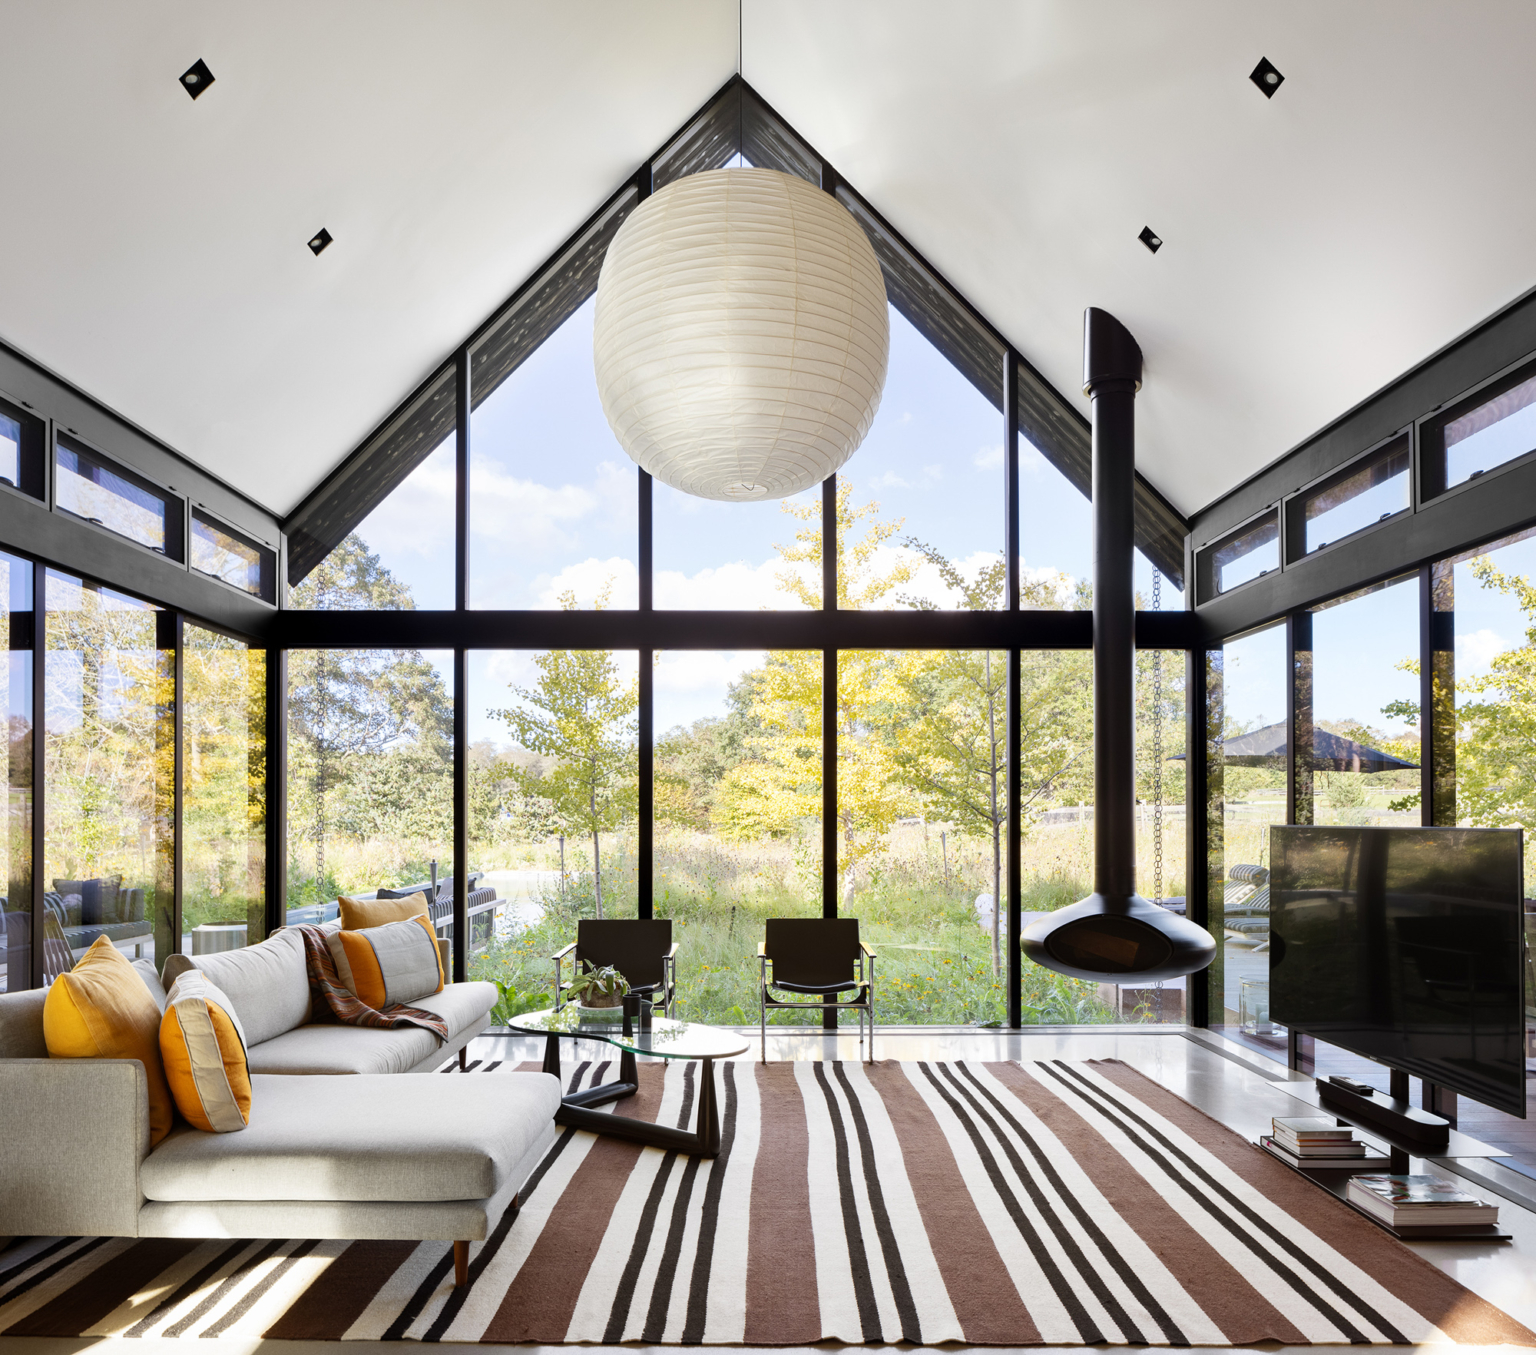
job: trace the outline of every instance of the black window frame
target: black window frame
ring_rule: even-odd
[[[1286,565],[1280,510],[1278,502],[1254,514],[1238,526],[1194,551],[1197,601],[1204,602],[1220,597],[1229,597],[1284,569]],[[1267,520],[1273,525],[1277,562],[1274,568],[1262,571],[1254,577],[1225,589],[1220,588],[1216,556],[1224,549],[1262,529]]]
[[[248,533],[233,526],[217,515],[196,504],[190,506],[186,564],[189,570],[200,577],[210,579],[241,594],[275,604],[277,593],[277,573],[278,551],[273,547],[263,544]],[[193,539],[198,523],[211,527],[256,552],[258,556],[260,581],[258,591],[238,587],[220,576],[200,568],[193,561]]]
[[[1524,358],[1456,396],[1417,421],[1415,438],[1418,465],[1416,506],[1460,493],[1493,477],[1536,462],[1536,446],[1453,485],[1447,485],[1447,451],[1444,440],[1445,429],[1450,424],[1536,377],[1536,354]]]
[[[1283,533],[1282,562],[1288,565],[1333,548],[1342,543],[1355,540],[1404,515],[1415,511],[1414,486],[1414,442],[1412,426],[1408,426],[1381,441],[1340,468],[1318,478],[1283,500],[1281,506]],[[1307,506],[1317,498],[1376,464],[1388,464],[1400,455],[1403,459],[1402,474],[1406,476],[1407,501],[1401,508],[1355,530],[1330,539],[1310,549],[1306,548]]]
[[[127,466],[73,431],[55,431],[50,464],[54,481],[53,510],[129,544],[142,551],[185,566],[188,504],[184,497]],[[165,546],[159,550],[100,521],[83,515],[59,503],[57,493],[58,461],[61,450],[84,459],[163,502],[165,506]]]
[[[16,421],[22,429],[22,439],[18,459],[18,481],[15,485],[0,477],[0,489],[19,494],[38,502],[48,502],[50,459],[48,455],[49,439],[48,420],[34,412],[26,403],[0,392],[0,413]]]

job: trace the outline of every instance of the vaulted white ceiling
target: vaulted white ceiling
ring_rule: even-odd
[[[1522,0],[1282,0],[1238,6],[1227,0],[983,0],[941,7],[924,0],[740,0],[743,75],[1070,398],[1079,399],[1081,310],[1092,303],[1115,312],[1141,340],[1148,366],[1139,408],[1139,466],[1183,511],[1199,508],[1536,283],[1536,175],[1531,174],[1536,10]],[[0,335],[279,513],[287,511],[738,67],[738,6],[733,0],[400,2],[1,0],[6,112],[0,119]],[[217,79],[195,104],[176,79],[199,56]],[[1262,55],[1286,76],[1269,101],[1246,78]],[[305,242],[323,225],[336,242],[316,259]],[[1146,225],[1166,241],[1154,257],[1136,238]]]

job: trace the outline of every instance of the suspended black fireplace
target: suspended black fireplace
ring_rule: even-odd
[[[1084,389],[1092,400],[1092,459],[1094,591],[1095,893],[1032,923],[1022,934],[1022,952],[1040,965],[1072,977],[1107,982],[1171,979],[1205,969],[1215,957],[1215,942],[1208,931],[1135,893],[1133,495],[1134,473],[1134,397],[1141,384],[1142,354],[1132,335],[1109,313],[1092,307],[1085,314]]]

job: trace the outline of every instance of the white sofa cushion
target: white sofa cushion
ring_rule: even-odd
[[[230,999],[252,1047],[310,1022],[311,1018],[310,990],[302,939],[295,930],[282,930],[258,945],[203,956],[171,955],[165,962],[163,981],[168,989],[179,975],[192,967],[199,970]]]
[[[399,1074],[408,1072],[442,1045],[435,1035],[419,1027],[409,1026],[390,1030],[334,1024],[312,1024],[292,1030],[248,1049],[248,1060],[251,1074],[316,1075],[358,1074]]]
[[[442,1046],[434,1034],[418,1026],[404,1026],[392,1030],[318,1022],[295,1029],[248,1049],[250,1072],[288,1075],[402,1073],[410,1071]],[[447,986],[443,991],[409,1004],[445,1018],[450,1043],[484,1018],[498,998],[494,984],[478,981]]]
[[[445,1201],[486,1199],[500,1191],[525,1155],[544,1138],[562,1097],[559,1080],[542,1072],[436,1077],[425,1096],[421,1080],[388,1075],[335,1078],[253,1077],[251,1121],[245,1133],[218,1136],[179,1126],[142,1162],[140,1189],[152,1201],[213,1200]]]

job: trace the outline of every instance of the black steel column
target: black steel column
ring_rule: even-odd
[[[266,652],[265,690],[266,694],[266,767],[265,804],[266,852],[266,918],[268,935],[286,924],[287,866],[287,780],[288,758],[287,701],[287,650],[269,648]]]
[[[32,649],[32,681],[31,704],[32,746],[31,786],[32,814],[30,827],[31,875],[30,987],[42,987],[44,980],[44,917],[46,801],[46,696],[47,614],[46,565],[33,564],[32,615],[31,639]]]
[[[652,918],[654,911],[654,649],[643,648],[638,652],[637,773],[637,917],[644,919]],[[639,612],[649,614],[653,609],[653,481],[649,473],[639,470],[638,475],[638,555]]]
[[[1442,560],[1420,567],[1420,693],[1421,823],[1425,826],[1457,826],[1455,771],[1456,747],[1454,565]]]
[[[838,790],[837,767],[838,655],[835,647],[823,649],[822,706],[822,837],[823,917],[836,918],[838,911]],[[838,609],[837,588],[838,571],[837,478],[834,473],[822,483],[821,539],[823,611],[834,612]],[[823,1011],[822,1023],[823,1029],[837,1029],[837,1011],[829,1006]]]
[[[468,607],[469,541],[469,474],[471,399],[470,377],[471,363],[468,348],[461,348],[457,356],[455,378],[456,424],[455,434],[456,472],[455,497],[455,610],[462,612]]]
[[[1185,651],[1186,675],[1186,740],[1185,761],[1186,783],[1186,916],[1198,926],[1209,928],[1210,913],[1208,856],[1209,764],[1207,650]],[[1202,1028],[1210,1026],[1209,980],[1203,975],[1186,980],[1187,1024]]]
[[[1287,785],[1287,824],[1311,825],[1314,818],[1313,624],[1311,611],[1291,613],[1285,621],[1290,671],[1288,692],[1286,781]]]
[[[1022,749],[1019,704],[1021,681],[1021,655],[1016,632],[1007,652],[1006,672],[1007,690],[1005,704],[1006,734],[1005,798],[1007,809],[1007,937],[1006,998],[1008,1027],[1016,1029],[1022,1024],[1021,975],[1022,830],[1020,793]],[[1005,355],[1003,388],[1004,416],[1005,515],[1004,530],[1006,609],[1016,619],[1021,607],[1018,571],[1020,555],[1020,512],[1018,395],[1018,358],[1011,348]]]
[[[453,981],[466,982],[469,947],[468,894],[469,864],[469,756],[467,730],[468,685],[466,649],[460,646],[454,648],[453,671]],[[457,354],[455,376],[456,427],[455,534],[455,610],[462,613],[468,608],[470,525],[469,488],[472,403],[470,352],[466,346]]]
[[[1094,631],[1095,891],[1101,898],[1127,899],[1135,893],[1134,740],[1134,685],[1135,609],[1133,585],[1135,448],[1134,399],[1140,383],[1142,355],[1135,341],[1119,322],[1105,312],[1090,307],[1086,320],[1085,387],[1092,400],[1092,477],[1094,586],[1093,613]]]
[[[175,947],[179,952],[184,934],[184,863],[185,739],[185,668],[184,619],[180,611],[171,613],[174,639],[173,660],[173,734],[174,740],[172,842],[173,893]]]
[[[467,650],[458,646],[454,651],[453,768],[453,827],[454,831],[453,902],[453,966],[455,982],[466,982],[469,948],[468,895],[468,825],[469,821],[467,711],[468,701]]]

